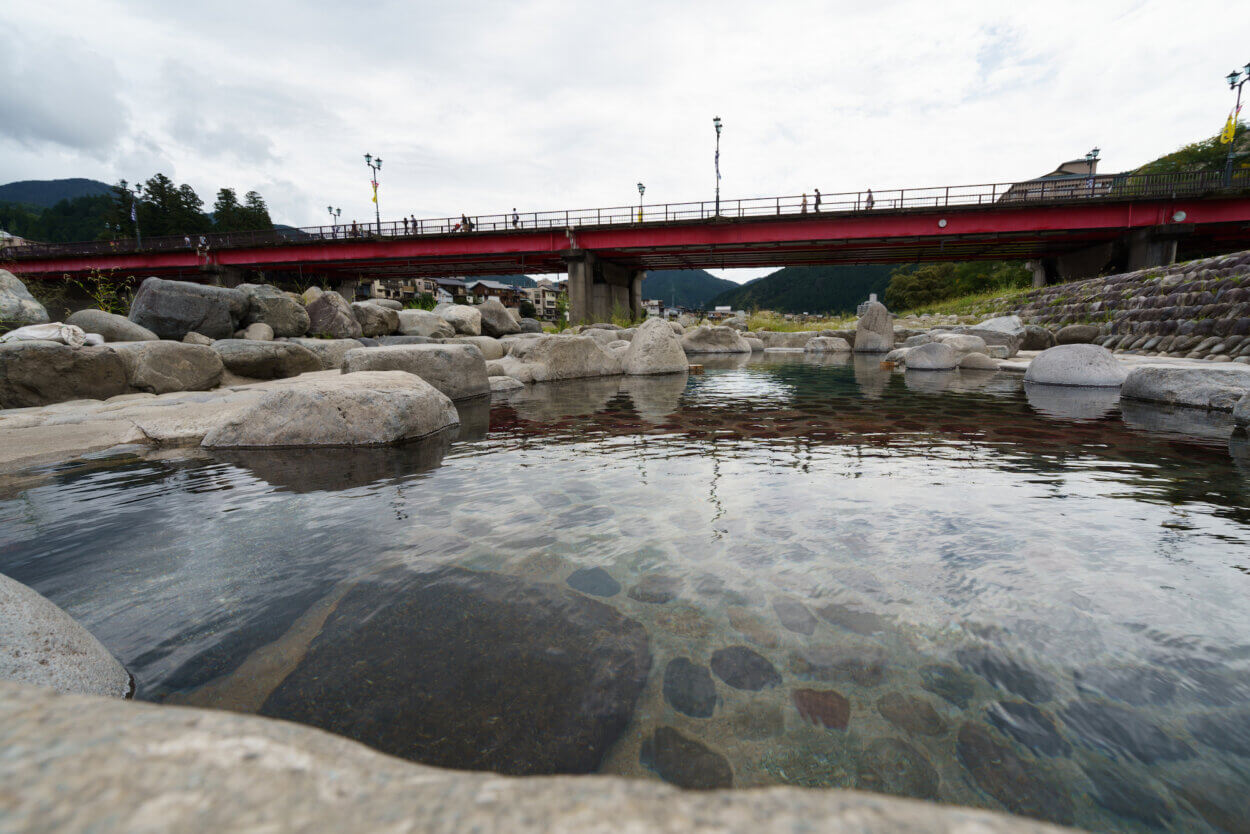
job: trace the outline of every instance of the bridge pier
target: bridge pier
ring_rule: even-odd
[[[568,271],[569,319],[571,323],[589,323],[609,320],[615,311],[623,312],[635,319],[643,315],[641,287],[645,273],[601,258],[591,251],[575,250],[565,254]]]
[[[1106,272],[1127,272],[1153,267],[1170,265],[1176,261],[1178,240],[1175,233],[1169,234],[1160,228],[1135,229],[1123,235],[1119,240],[1097,244],[1086,248],[1039,260],[1027,261],[1025,266],[1033,272],[1033,287],[1040,287],[1050,283],[1064,282],[1093,277]]]

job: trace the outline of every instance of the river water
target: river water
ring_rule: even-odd
[[[708,362],[705,375],[586,380],[529,387],[507,398],[463,407],[459,433],[396,449],[216,453],[122,449],[0,479],[0,571],[41,591],[89,628],[135,675],[138,698],[234,709],[305,721],[421,762],[510,773],[608,772],[696,787],[852,787],[1021,813],[1103,831],[1244,830],[1250,806],[1250,457],[1223,417],[1118,404],[1101,393],[1030,388],[1008,373],[882,372],[875,360],[759,354]]]

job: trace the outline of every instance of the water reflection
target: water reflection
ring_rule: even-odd
[[[1243,441],[1208,418],[1034,388],[1003,372],[916,375],[881,369],[879,357],[764,355],[702,374],[584,380],[533,386],[463,413],[460,435],[392,449],[180,454],[171,460],[134,454],[63,464],[13,481],[0,507],[0,569],[46,593],[94,631],[135,673],[141,697],[256,711],[306,721],[422,761],[516,772],[598,769],[695,787],[782,784],[855,787],[1007,810],[1099,830],[1199,830],[1245,812],[1247,750],[1240,727],[1250,726],[1249,482]]]
[[[1098,420],[1114,412],[1120,401],[1119,390],[1114,388],[1084,387],[1026,384],[1024,388],[1028,403],[1038,413],[1063,420]]]

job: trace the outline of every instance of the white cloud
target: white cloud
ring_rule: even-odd
[[[876,3],[707,1],[408,3],[119,3],[54,0],[5,11],[25,43],[59,43],[57,61],[32,48],[0,48],[17,85],[0,92],[0,143],[22,152],[0,153],[0,180],[81,176],[142,179],[159,170],[191,183],[209,203],[219,186],[262,190],[280,223],[320,223],[327,202],[360,219],[372,214],[364,152],[383,156],[382,212],[432,216],[633,204],[639,179],[654,202],[712,198],[712,115],[724,117],[722,194],[727,198],[926,185],[1008,181],[1040,173],[1099,144],[1106,169],[1126,169],[1217,130],[1231,103],[1222,75],[1250,58],[1237,26],[1210,25],[1229,11],[1219,0],[1193,0],[1182,14],[1162,0],[1012,4],[971,1],[882,0]]]

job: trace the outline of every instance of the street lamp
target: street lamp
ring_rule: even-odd
[[[1235,70],[1225,77],[1229,83],[1230,89],[1236,89],[1237,93],[1235,108],[1230,118],[1230,123],[1227,129],[1228,136],[1227,143],[1229,147],[1226,162],[1224,177],[1224,186],[1231,185],[1237,121],[1241,107],[1240,101],[1242,88],[1250,78],[1250,62],[1242,69]],[[1225,141],[1221,134],[1221,142]]]
[[[341,208],[335,208],[328,205],[327,208],[331,220],[332,236],[336,234],[337,230],[337,221],[340,216],[341,218]]]
[[[1088,179],[1087,183],[1091,197],[1093,194],[1095,181],[1094,176],[1094,172],[1100,151],[1099,147],[1093,147],[1085,156],[1088,168]]]
[[[637,186],[640,198],[638,217],[638,222],[643,222],[643,197],[645,190],[645,185],[640,181]]]
[[[364,156],[367,165],[371,170],[371,183],[373,191],[373,195],[372,200],[375,204],[375,217],[377,225],[377,234],[381,236],[380,211],[377,194],[378,186],[378,173],[382,165],[382,161],[380,157],[375,158],[367,152]]]
[[[719,169],[719,142],[722,129],[722,121],[719,116],[715,116],[713,122],[716,135],[716,147],[714,160],[715,164],[716,182],[716,205],[715,214],[719,217],[720,197],[720,186],[721,175]]]
[[[134,223],[136,238],[136,248],[141,248],[141,234],[137,209],[138,201],[141,195],[143,186],[139,183],[134,184],[133,191],[124,179],[120,184],[122,189],[129,195],[130,203],[130,219]]]

